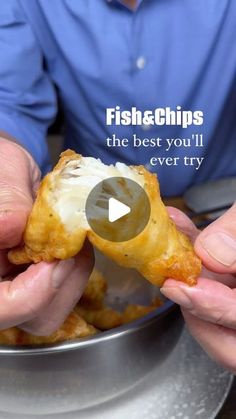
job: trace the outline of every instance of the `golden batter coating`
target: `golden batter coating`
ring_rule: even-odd
[[[98,309],[102,308],[103,306],[103,302],[107,289],[107,283],[103,276],[98,270],[94,268],[85,289],[81,298],[79,304],[87,308]]]
[[[128,304],[125,308],[122,314],[122,324],[125,324],[131,322],[144,316],[150,313],[163,305],[163,300],[162,300],[158,297],[156,297],[151,303],[151,305],[145,306],[146,305],[134,304]]]
[[[148,306],[129,304],[131,305],[127,305],[127,306],[122,314],[122,324],[125,324],[131,322],[140,318],[145,315],[150,313],[156,309],[156,307],[152,306]]]
[[[67,317],[67,318],[63,325],[54,333],[48,336],[35,336],[29,333],[23,331],[16,327],[14,327],[4,330],[0,331],[0,344],[5,345],[18,345],[16,346],[25,345],[38,345],[51,344],[55,343],[74,339],[79,338],[91,336],[97,333],[97,330],[93,326],[88,324],[85,320],[74,311]]]
[[[24,235],[24,244],[22,248],[13,249],[9,253],[9,259],[12,263],[19,264],[30,262],[49,261],[56,259],[65,259],[76,255],[81,249],[86,238],[98,249],[121,266],[135,268],[147,279],[157,286],[161,286],[166,278],[170,277],[194,285],[201,270],[201,262],[194,252],[193,247],[188,238],[178,230],[170,218],[160,196],[159,185],[156,175],[150,173],[142,166],[127,166],[121,163],[114,165],[106,166],[100,160],[89,157],[85,158],[69,150],[62,154],[60,159],[54,170],[44,178],[39,189],[36,200],[29,218]],[[112,176],[122,176],[132,179],[145,189],[150,201],[151,211],[149,222],[143,231],[137,236],[130,240],[122,242],[113,242],[105,240],[92,231],[86,220],[85,211],[85,205],[88,194],[97,183]],[[138,212],[134,216],[138,216]]]
[[[122,315],[117,311],[109,307],[105,306],[101,308],[97,309],[86,308],[80,304],[78,304],[75,309],[76,313],[83,318],[87,322],[92,325],[97,329],[98,329],[102,331],[111,329],[119,326],[123,323],[122,320]]]

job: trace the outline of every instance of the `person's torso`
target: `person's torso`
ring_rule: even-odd
[[[66,145],[79,151],[84,154],[102,158],[106,162],[123,161],[127,163],[149,165],[151,156],[162,157],[172,156],[180,157],[180,163],[184,157],[206,157],[198,171],[194,166],[185,166],[181,163],[177,166],[157,166],[152,168],[158,172],[164,195],[176,195],[182,193],[190,184],[202,182],[207,179],[236,175],[236,82],[235,78],[236,60],[236,2],[228,0],[181,0],[142,0],[137,11],[133,13],[116,1],[96,0],[39,0],[29,1],[21,0],[24,11],[32,26],[45,57],[47,69],[51,78],[58,88],[59,94],[66,115]],[[179,105],[185,110],[203,110],[205,123],[201,126],[190,126],[184,129],[179,126],[126,126],[106,126],[105,115],[106,108],[120,106],[121,110],[128,110],[133,106],[142,111],[168,107],[175,109]],[[132,148],[133,133],[140,138],[189,138],[198,133],[203,133],[204,147],[173,147],[167,152],[165,147],[154,148],[148,147]],[[130,143],[129,147],[107,148],[105,139],[115,133],[118,138],[128,138]]]

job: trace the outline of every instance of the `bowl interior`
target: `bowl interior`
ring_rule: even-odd
[[[33,347],[28,346],[24,347],[4,346],[0,346],[0,354],[19,354],[17,355],[51,353],[64,351],[95,344],[102,340],[112,339],[124,334],[129,333],[162,314],[170,310],[174,304],[164,299],[158,288],[150,283],[135,270],[121,267],[97,251],[95,252],[95,266],[104,276],[108,283],[108,290],[105,299],[105,304],[121,312],[128,304],[150,305],[152,301],[156,296],[161,297],[165,304],[159,308],[139,319],[121,326],[88,338],[78,339],[71,341],[61,342],[56,344]]]

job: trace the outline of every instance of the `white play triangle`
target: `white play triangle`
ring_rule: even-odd
[[[109,222],[114,222],[117,220],[130,213],[131,211],[130,207],[126,205],[118,200],[114,198],[109,198],[108,207],[108,216]]]

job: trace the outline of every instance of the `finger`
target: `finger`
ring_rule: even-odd
[[[185,234],[194,242],[199,233],[199,231],[194,224],[189,218],[188,216],[181,211],[173,207],[167,207],[167,210],[171,219],[173,220],[179,230],[181,231]]]
[[[234,275],[230,274],[221,274],[210,271],[206,268],[203,265],[201,275],[202,278],[211,279],[215,281],[219,282],[225,285],[230,288],[235,288],[236,286],[236,279]]]
[[[236,347],[236,331],[222,326],[209,323],[194,316],[186,310],[182,310],[188,328],[190,332],[193,336],[213,360],[215,360],[219,363],[225,368],[236,374],[236,359],[235,355]]]
[[[184,233],[190,238],[192,242],[195,242],[197,238],[201,233],[190,219],[184,213],[177,209],[172,207],[167,207],[168,212],[171,218],[175,223],[180,231]],[[203,266],[202,271],[202,276],[205,278],[213,279],[225,284],[231,288],[235,287],[236,283],[236,278],[232,276],[232,274],[227,273],[222,274],[214,272],[209,270]]]
[[[231,289],[222,283],[208,279],[203,278],[199,278],[196,286],[190,287],[183,283],[172,280],[166,280],[161,291],[166,297],[181,305],[181,307],[187,309],[191,314],[209,322],[231,328],[236,330],[236,289]]]
[[[5,140],[0,140],[0,168],[1,172],[0,181],[0,249],[10,248],[16,245],[21,241],[23,230],[24,230],[28,215],[32,206],[33,198],[33,189],[40,176],[39,170],[33,160],[26,151],[15,143]]]
[[[222,216],[201,232],[196,241],[195,246],[196,252],[202,260],[205,266],[213,271],[223,273],[236,273],[236,204]]]
[[[188,217],[188,216],[181,211],[173,207],[167,207],[168,212],[171,218],[175,223],[178,229],[188,236],[192,242],[196,242],[197,238],[201,233],[194,224]],[[235,287],[236,283],[236,278],[231,275],[233,274],[226,273],[222,274],[213,272],[204,267],[203,265],[202,270],[202,276],[205,278],[213,279],[221,282],[230,287]]]
[[[45,336],[49,335],[58,329],[64,322],[80,298],[83,292],[94,265],[94,260],[92,248],[91,246],[89,250],[84,248],[75,258],[75,264],[72,271],[60,290],[43,314],[31,321],[25,323],[20,326],[21,329],[34,335]]]
[[[11,327],[32,319],[39,316],[51,302],[54,298],[71,272],[74,265],[74,259],[69,259],[65,261],[50,263],[42,262],[36,265],[32,265],[24,272],[19,275],[12,281],[0,282],[0,328],[3,329]]]

